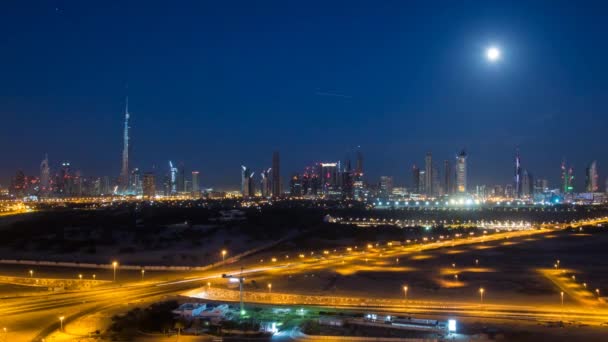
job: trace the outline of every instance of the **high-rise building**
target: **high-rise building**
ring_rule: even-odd
[[[441,184],[439,176],[439,169],[435,166],[437,165],[433,165],[432,170],[432,195],[434,196],[438,196],[442,195],[442,190],[440,184]]]
[[[48,155],[45,155],[45,159],[43,159],[40,165],[40,178],[39,193],[43,196],[44,196],[48,195],[51,189],[50,178],[50,170],[48,158]]]
[[[100,190],[100,194],[103,195],[110,195],[112,191],[111,186],[110,177],[108,176],[103,176],[101,179]]]
[[[345,166],[341,174],[342,180],[341,179],[343,196],[348,199],[354,198],[354,183],[355,171],[352,170],[351,165],[351,161],[347,157],[346,161]]]
[[[290,182],[290,195],[294,197],[298,197],[302,195],[302,183],[300,177],[296,174],[291,177]]]
[[[452,184],[451,177],[452,173],[451,170],[451,166],[449,160],[444,160],[444,174],[443,189],[445,194],[451,194],[452,192]]]
[[[467,157],[466,153],[463,149],[457,156],[456,161],[456,188],[457,192],[462,194],[467,192],[467,165],[466,161]]]
[[[128,193],[138,195],[142,193],[142,186],[141,173],[139,169],[140,168],[135,168],[131,171],[130,184],[131,184],[129,188]]]
[[[146,198],[154,198],[156,194],[156,183],[154,173],[149,172],[145,172],[143,176],[142,186],[143,190],[143,196]]]
[[[25,175],[23,171],[22,170],[18,170],[13,178],[11,183],[10,192],[13,196],[18,197],[22,197],[26,195],[26,190],[27,180]]]
[[[566,165],[565,159],[561,165],[561,179],[562,183],[561,186],[561,190],[564,194],[571,193],[573,192],[574,188],[573,183],[574,185],[574,170],[571,166],[569,169]]]
[[[356,166],[355,170],[357,174],[363,175],[363,155],[359,147],[356,153]]]
[[[178,169],[174,167],[171,161],[169,161],[169,176],[170,174],[169,181],[169,194],[172,195],[176,195],[178,191],[177,185]]]
[[[597,168],[597,164],[595,160],[591,162],[591,163],[586,169],[586,191],[589,192],[598,192],[599,190],[599,178]]]
[[[416,193],[421,193],[420,182],[421,180],[420,169],[414,164],[412,168],[412,187],[411,192]]]
[[[519,198],[524,197],[528,197],[532,195],[534,190],[533,184],[533,179],[532,174],[530,174],[525,168],[524,170],[521,177],[520,190]]]
[[[128,108],[128,98],[127,96],[125,106],[125,116],[123,138],[122,166],[120,175],[118,185],[119,192],[123,193],[127,191],[130,183],[129,180],[129,139],[130,141],[129,132],[129,124],[130,114]]]
[[[381,176],[380,179],[380,195],[385,197],[389,197],[392,193],[393,187],[393,178],[389,176]]]
[[[192,178],[191,182],[192,186],[192,191],[191,191],[193,196],[197,196],[200,194],[199,175],[199,171],[192,171]]]
[[[534,192],[537,193],[544,193],[549,191],[548,180],[546,179],[539,178],[533,181],[535,185],[534,188]]]
[[[418,193],[421,194],[425,194],[427,190],[425,189],[427,188],[426,183],[426,179],[427,179],[425,170],[419,170],[419,186]]]
[[[513,184],[507,184],[505,187],[504,193],[505,197],[509,198],[513,198],[515,196]]]
[[[280,197],[281,195],[281,187],[280,168],[280,164],[279,153],[280,152],[276,151],[273,153],[272,164],[272,196],[275,197]]]
[[[318,166],[320,170],[319,174],[321,175],[322,183],[322,190],[324,195],[330,195],[334,196],[341,192],[341,181],[339,173],[340,169],[340,162],[334,162],[330,163],[319,163]]]
[[[185,167],[183,162],[182,161],[179,165],[178,169],[177,178],[177,192],[180,193],[186,192],[186,186]]]
[[[356,153],[356,164],[354,172],[352,176],[353,198],[356,200],[363,200],[365,197],[364,174],[363,163],[363,155],[359,148]]]
[[[255,196],[255,192],[253,179],[254,173],[250,169],[243,165],[240,167],[242,168],[241,177],[241,192],[243,197],[251,197]]]
[[[432,156],[431,152],[426,153],[425,162],[425,191],[426,195],[430,196],[433,195],[433,173],[432,168],[433,170],[432,161]]]
[[[520,159],[519,150],[517,150],[515,158],[515,164],[514,185],[514,190],[516,197],[516,198],[520,198],[522,195],[522,172]]]
[[[272,175],[272,168],[268,168],[270,169],[263,170],[260,174],[261,179],[260,182],[260,188],[261,196],[266,198],[272,196],[273,192],[273,188],[272,187],[274,184],[271,179]]]
[[[70,162],[64,161],[66,162],[62,162],[56,178],[56,190],[58,195],[65,196],[71,194],[72,190],[73,176],[71,170],[71,166]]]

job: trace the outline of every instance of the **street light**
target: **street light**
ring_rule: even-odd
[[[81,281],[83,276],[82,275],[82,274],[79,274],[78,276]]]
[[[30,278],[34,277],[33,276],[34,271],[31,269],[29,271]]]
[[[221,251],[222,259],[224,263],[225,261],[225,257],[227,253],[227,252],[225,249]]]
[[[208,289],[210,289],[211,285],[211,283],[209,282],[207,282]]]
[[[406,285],[404,286],[403,287],[403,288],[405,299],[407,299],[408,286]]]
[[[583,283],[584,288],[586,289],[587,288],[587,284],[585,283]]]
[[[479,264],[479,260],[477,258],[475,261],[476,266],[480,265]]]
[[[63,322],[65,317],[64,316],[60,316],[59,318],[60,322],[60,331],[63,331]]]
[[[564,293],[562,290],[560,293],[561,301],[561,305],[563,309],[564,301]]]
[[[112,263],[113,269],[113,281],[116,282],[116,270],[118,266],[118,262],[117,261],[113,261]]]
[[[270,283],[268,283],[267,288],[268,286],[269,293],[271,293],[272,289],[272,284]]]
[[[600,291],[598,287],[595,291],[598,297],[599,300],[600,295]]]
[[[96,274],[93,274],[92,276],[93,280],[96,280]]]
[[[483,295],[485,291],[483,287],[480,287],[479,291],[480,295],[480,304],[483,304]]]
[[[145,269],[142,268],[141,271],[141,279],[143,282],[144,279]]]

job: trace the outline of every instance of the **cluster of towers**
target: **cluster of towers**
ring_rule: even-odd
[[[424,169],[421,169],[414,164],[412,168],[412,183],[411,191],[418,194],[422,194],[431,197],[454,194],[465,194],[467,191],[467,155],[464,149],[456,155],[454,165],[448,160],[444,160],[443,165],[443,174],[440,178],[440,171],[433,162],[432,152],[428,152],[425,157]]]
[[[343,199],[341,198],[361,200],[367,197],[367,191],[364,185],[363,160],[363,156],[360,150],[356,151],[356,165],[353,169],[349,157],[343,164],[341,161],[325,162],[319,162],[315,163],[311,166],[306,167],[302,173],[292,175],[290,182],[290,195],[296,197],[320,197],[332,199]]]
[[[260,192],[260,196],[268,198],[269,197],[280,197],[282,186],[280,174],[280,156],[278,151],[274,151],[272,159],[272,167],[264,170],[260,174],[260,183],[259,188]],[[241,193],[243,197],[253,197],[257,195],[256,190],[254,177],[255,173],[249,168],[243,165],[241,167]]]

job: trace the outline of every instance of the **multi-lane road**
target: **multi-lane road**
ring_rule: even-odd
[[[384,258],[388,260],[422,251],[511,239],[523,238],[554,231],[546,229],[539,229],[457,236],[431,241],[420,241],[398,246],[381,246],[370,245],[353,247],[340,251],[312,251],[297,253],[289,258],[269,257],[262,261],[255,255],[239,261],[233,268],[226,267],[193,274],[174,274],[170,280],[107,284],[95,289],[3,299],[0,305],[0,328],[6,327],[9,340],[24,341],[40,341],[63,325],[67,326],[88,315],[100,312],[116,312],[129,310],[135,302],[156,300],[171,295],[186,293],[203,293],[209,279],[219,279],[223,273],[239,274],[242,269],[243,275],[272,275],[288,269],[290,273],[306,272],[313,269],[351,268],[355,270],[363,265],[367,258]],[[377,300],[351,298],[347,300],[338,296],[313,296],[290,293],[255,293],[249,292],[245,294],[245,301],[269,304],[290,305],[296,304],[348,308],[362,308],[392,312],[401,312],[499,318],[504,319],[569,320],[597,324],[608,321],[608,313],[603,305],[596,305],[591,308],[580,306],[549,306],[481,304],[477,302],[414,301],[393,299]],[[206,293],[207,298],[221,300],[236,300],[234,291],[217,289]],[[575,223],[576,226],[587,224],[593,225],[607,223],[606,219]]]

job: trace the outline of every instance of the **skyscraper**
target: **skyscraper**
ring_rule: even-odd
[[[273,153],[272,164],[272,196],[275,197],[280,197],[281,195],[281,189],[280,168],[280,164],[279,153],[280,152],[276,151]]]
[[[264,197],[270,197],[273,193],[273,188],[274,182],[273,184],[271,180],[272,174],[272,168],[268,168],[270,169],[264,170],[260,173],[261,180],[260,181],[260,186],[261,196]]]
[[[458,193],[466,193],[467,189],[467,167],[466,160],[467,156],[465,151],[463,150],[457,155],[456,162],[456,188]]]
[[[523,197],[528,197],[532,195],[534,190],[532,173],[531,175],[526,169],[524,169],[521,177],[520,188],[520,198]]]
[[[186,191],[186,182],[185,171],[185,167],[183,162],[180,162],[177,172],[177,191],[178,193],[182,193]]]
[[[199,176],[199,171],[192,171],[192,179],[191,183],[192,185],[192,189],[191,191],[193,196],[197,197],[200,193]]]
[[[515,158],[515,163],[514,184],[514,190],[516,198],[520,198],[522,194],[522,172],[520,160],[519,150],[517,150]]]
[[[121,171],[119,179],[118,186],[120,192],[124,192],[128,191],[129,183],[129,127],[129,120],[130,116],[128,108],[128,98],[127,96],[125,107],[125,116],[123,137],[123,141],[122,164]]]
[[[586,169],[586,191],[589,192],[598,192],[599,190],[599,178],[597,170],[597,164],[595,160],[591,162],[591,163]]]
[[[169,170],[170,174],[169,181],[169,195],[173,195],[177,194],[177,180],[178,168],[174,167],[171,161],[169,161]]]
[[[426,153],[425,162],[425,191],[426,195],[430,196],[433,195],[433,177],[432,156],[431,152]]]
[[[364,199],[365,195],[364,179],[363,178],[364,174],[363,165],[363,154],[358,147],[356,154],[356,166],[352,177],[353,197],[356,200],[360,200]]]
[[[452,194],[451,168],[449,160],[444,160],[444,179],[443,186],[445,195],[446,194]]]
[[[47,195],[50,191],[50,169],[48,159],[48,155],[45,155],[45,159],[43,159],[40,165],[40,185],[39,190],[41,195]]]
[[[574,171],[572,167],[568,168],[567,168],[565,160],[563,160],[561,166],[561,179],[562,183],[561,186],[561,190],[564,194],[573,192],[574,188],[573,184],[574,182]]]
[[[420,169],[414,164],[412,168],[412,187],[411,192],[416,193],[421,193],[420,182]]]
[[[241,169],[242,167],[241,178],[241,192],[243,197],[252,197],[255,195],[253,177],[254,173],[248,168],[242,164]]]
[[[393,187],[393,178],[389,176],[381,176],[380,179],[380,195],[384,197],[388,197],[391,195]]]
[[[146,198],[154,198],[156,194],[156,185],[154,173],[149,172],[145,172],[143,176],[142,186],[143,188],[143,196]]]
[[[291,177],[290,182],[290,195],[294,197],[298,197],[302,195],[302,185],[301,178],[296,174],[295,174]]]

